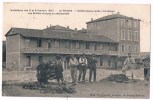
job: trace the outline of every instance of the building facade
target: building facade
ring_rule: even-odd
[[[13,70],[23,70],[30,69],[34,70],[39,64],[42,58],[43,58],[48,62],[53,60],[56,56],[60,56],[62,57],[63,65],[64,68],[67,68],[68,64],[68,60],[71,54],[75,54],[78,58],[81,54],[85,53],[88,58],[92,53],[96,54],[97,60],[98,61],[97,65],[99,68],[110,67],[117,68],[118,64],[116,59],[119,57],[126,56],[128,52],[132,52],[133,55],[138,55],[140,51],[140,25],[139,20],[129,17],[124,16],[119,14],[113,14],[115,15],[110,15],[94,20],[87,22],[87,29],[80,30],[74,29],[74,30],[67,27],[59,26],[59,25],[47,27],[46,29],[40,30],[36,29],[16,28],[12,28],[7,32],[6,37],[6,64],[7,68],[11,68]],[[132,23],[131,24],[131,26],[127,26],[130,24],[127,24],[127,20]],[[123,27],[123,23],[125,24]]]

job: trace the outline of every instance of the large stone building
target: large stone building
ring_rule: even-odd
[[[97,59],[98,61],[97,65],[99,68],[108,67],[117,67],[118,63],[117,63],[116,59],[120,57],[126,56],[128,52],[130,52],[135,56],[139,55],[140,49],[140,21],[141,20],[130,17],[124,16],[120,14],[112,14],[114,15],[109,15],[98,19],[87,22],[87,29],[78,30],[76,29],[71,29],[68,27],[59,26],[59,25],[54,26],[50,26],[45,29],[41,30],[37,29],[17,28],[13,28],[13,27],[7,32],[6,37],[7,50],[5,51],[7,52],[6,57],[6,66],[15,70],[24,70],[28,68],[33,69],[37,68],[36,67],[39,63],[42,58],[46,59],[46,61],[51,61],[58,55],[62,57],[63,61],[63,66],[66,68],[68,65],[68,61],[67,59],[69,58],[70,54],[74,54],[79,57],[80,54],[85,53],[89,57],[92,53],[96,54]]]

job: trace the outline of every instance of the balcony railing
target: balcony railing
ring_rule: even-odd
[[[117,51],[113,51],[99,50],[87,50],[73,49],[65,49],[57,48],[59,49],[53,48],[22,48],[21,51],[23,53],[34,53],[49,54],[80,54],[85,53],[86,55],[90,55],[94,53],[94,54],[99,55],[117,55],[120,53]]]

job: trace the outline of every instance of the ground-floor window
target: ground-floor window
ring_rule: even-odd
[[[31,65],[31,56],[26,56],[26,62],[27,60],[26,64],[27,66],[25,67],[30,67]]]
[[[108,66],[111,66],[111,60],[108,60]]]
[[[103,58],[101,56],[100,61],[100,66],[103,66]]]
[[[39,63],[41,63],[43,59],[43,56],[39,56]]]

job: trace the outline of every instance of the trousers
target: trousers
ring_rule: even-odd
[[[89,74],[90,72],[89,77],[89,81],[91,81],[92,76],[92,72],[94,76],[93,79],[95,82],[96,80],[96,68],[90,68],[90,70]]]
[[[79,82],[82,76],[82,81],[85,81],[86,71],[86,66],[81,66],[81,68],[79,70],[79,75],[78,80]],[[83,72],[83,77],[82,75]]]
[[[77,66],[71,66],[71,73],[72,83],[78,82],[77,81]]]

